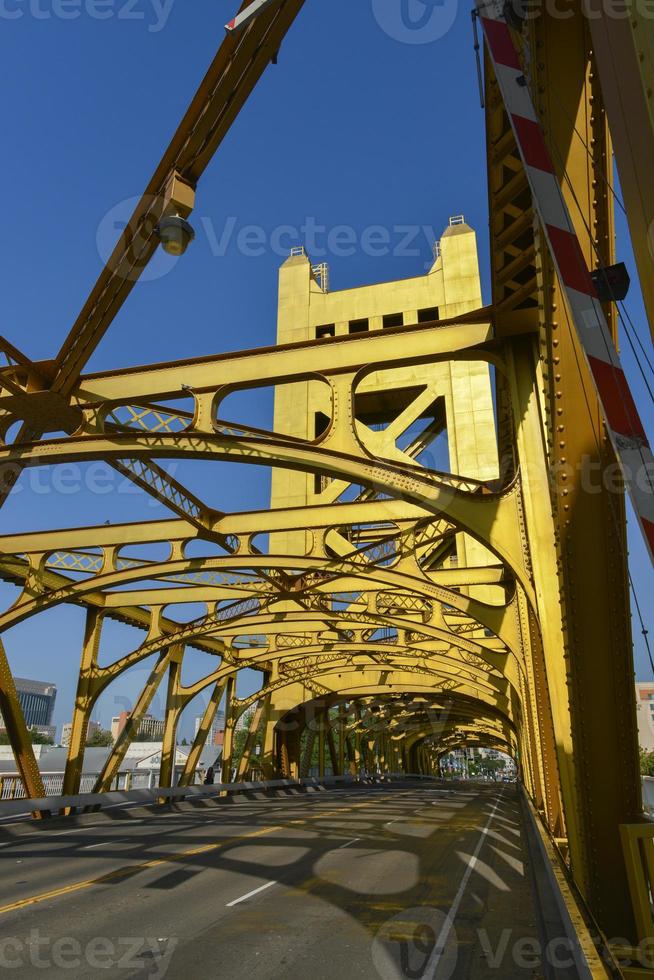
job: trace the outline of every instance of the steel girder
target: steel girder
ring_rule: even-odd
[[[316,733],[322,772],[328,750],[334,770],[376,759],[380,766],[436,772],[441,751],[468,741],[499,746],[519,759],[522,776],[593,914],[608,934],[634,935],[619,830],[640,816],[622,503],[604,492],[582,498],[581,467],[587,454],[604,466],[612,462],[594,396],[576,368],[577,352],[566,303],[538,227],[520,159],[490,66],[486,65],[493,306],[437,323],[82,376],[83,366],[155,249],[154,224],[177,194],[189,194],[301,6],[300,0],[281,0],[235,38],[227,38],[55,363],[33,364],[5,344],[12,365],[0,373],[0,430],[5,437],[15,421],[24,423],[15,442],[0,446],[6,493],[23,467],[103,458],[175,512],[177,520],[0,538],[0,575],[22,587],[17,601],[0,618],[1,632],[60,602],[78,603],[87,615],[66,778],[69,791],[79,786],[87,724],[98,695],[129,666],[155,654],[157,660],[98,782],[107,789],[158,685],[168,678],[161,783],[171,782],[176,729],[183,708],[202,690],[212,691],[181,779],[189,783],[221,699],[228,710],[222,778],[252,769],[258,739],[264,768],[298,774],[309,752],[301,740],[309,706],[321,701]],[[374,371],[459,360],[484,361],[495,369],[502,480],[490,483],[421,467],[406,453],[378,450],[357,420],[357,393]],[[529,69],[523,81],[532,87],[561,168],[560,179],[579,222],[579,239],[590,265],[612,259],[610,145],[586,27],[577,8],[562,24],[545,15],[516,35]],[[223,460],[291,468],[366,488],[356,503],[231,515],[210,507],[170,476],[161,462],[169,458]],[[315,440],[302,440],[223,418],[227,397],[233,392],[311,380],[324,386],[330,408],[327,425]],[[0,666],[0,701],[29,795],[43,793],[4,654]],[[144,642],[105,668],[97,664],[104,618],[114,617],[145,630]],[[493,558],[484,568],[453,568],[446,560],[454,535],[465,533],[483,544]],[[261,553],[256,536],[299,527],[312,539],[304,553]],[[204,678],[183,686],[182,668],[189,645],[211,658]],[[165,607],[181,601],[206,603],[206,614],[190,625],[173,621]],[[243,754],[234,767],[234,733],[239,716],[256,704]],[[236,697],[236,679],[243,668],[261,672],[262,687],[248,699]],[[127,545],[168,542],[165,561],[130,557]],[[220,550],[199,558],[186,553],[199,540]],[[299,721],[291,734],[279,723],[290,714]],[[52,428],[69,434],[40,440]],[[173,404],[191,397],[192,411]]]

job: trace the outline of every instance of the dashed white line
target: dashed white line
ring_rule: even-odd
[[[226,904],[226,907],[232,907],[250,898],[268,888],[278,883],[276,881],[270,881],[253,890]]]
[[[501,800],[501,795],[496,801],[486,824],[481,833],[473,855],[463,876],[453,903],[447,915],[439,934],[434,948],[423,972],[421,980],[430,980],[436,976],[439,964],[443,954],[447,940],[451,931],[469,880],[476,866],[478,857]]]
[[[20,835],[15,839],[28,840],[33,837],[38,837],[43,836],[52,837],[65,836],[77,833],[88,833],[99,827],[99,824],[90,824],[83,827],[73,829],[69,829],[57,832],[45,831],[38,831],[30,832]],[[145,822],[142,818],[130,820],[130,825]]]
[[[131,836],[130,838],[114,839],[103,840],[94,844],[84,846],[80,849],[91,849],[103,846],[111,846],[116,843],[126,842],[132,840]]]
[[[337,849],[342,849],[347,847],[353,843],[357,842],[361,839],[359,838],[356,838],[349,840],[339,846]]]

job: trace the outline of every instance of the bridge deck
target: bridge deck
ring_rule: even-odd
[[[0,831],[0,949],[15,978],[32,977],[41,962],[50,977],[105,976],[289,978],[416,977],[456,978],[578,976],[564,967],[564,948],[555,950],[559,960],[555,975],[539,951],[564,933],[545,895],[516,787],[469,785],[447,790],[424,784],[404,784],[191,805],[155,815],[140,808],[110,820],[99,814],[68,826],[57,820],[52,828],[13,825]]]

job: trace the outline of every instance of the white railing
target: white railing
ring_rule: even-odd
[[[155,770],[140,771],[136,770],[129,770],[124,772],[119,772],[114,779],[111,786],[111,791],[126,791],[138,789],[153,789],[159,785],[159,772]],[[0,778],[0,800],[12,800],[27,798],[20,775],[16,773],[1,773]],[[46,796],[58,796],[62,794],[64,773],[60,772],[43,772],[41,775],[44,785]],[[84,773],[81,778],[79,793],[91,793],[100,773]],[[202,783],[204,776],[204,769],[195,773],[194,783]],[[181,771],[181,767],[175,774],[175,786]]]

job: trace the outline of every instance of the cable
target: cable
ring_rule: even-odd
[[[564,178],[569,188],[596,257],[600,263],[604,264],[603,258],[600,254],[574,188],[568,174],[567,169],[554,139],[549,134],[552,147],[557,158]],[[613,373],[617,378],[617,370],[613,362],[613,357],[615,353],[615,347],[603,328],[602,320],[594,305],[594,308],[601,340],[606,350],[608,362],[611,366]],[[626,418],[630,419],[632,425],[639,422],[638,416],[634,421],[632,414],[632,406],[626,402],[620,383],[615,385],[619,392]],[[650,488],[650,492],[654,495],[654,484],[652,476],[648,472],[647,462],[643,454],[642,445],[637,448]],[[566,207],[562,192],[560,192],[562,204]],[[587,265],[582,260],[585,270]]]
[[[644,621],[633,578],[629,565],[626,547],[622,548],[622,523],[617,514],[610,494],[607,498],[616,530],[618,534],[618,541],[627,572],[629,584],[634,603],[648,655],[651,669],[654,676],[654,660],[649,642],[648,631]],[[580,204],[579,200],[568,174],[567,169],[559,151],[556,142],[549,132],[550,142],[559,161],[560,166],[587,233],[591,246],[600,264],[605,264],[597,246]],[[594,422],[581,368],[576,345],[573,344],[574,355],[584,394],[584,398],[591,422]],[[611,354],[599,315],[597,315],[598,325],[602,339],[609,355],[609,360],[612,364]],[[564,303],[564,312],[570,334],[574,336],[567,307]],[[601,459],[601,450],[597,433],[593,425],[594,438],[598,455]],[[630,344],[635,356],[635,351],[631,337],[623,319],[623,323]],[[636,356],[651,398],[652,393],[642,368]],[[591,160],[593,159],[587,146],[579,133],[577,133]],[[639,452],[646,472],[645,460],[641,448]],[[637,337],[637,333],[627,312],[627,318]],[[650,359],[645,354],[648,364]],[[617,196],[611,187],[617,201]],[[654,488],[648,475],[654,493]],[[623,210],[624,206],[619,202]],[[624,405],[627,411],[628,406]]]
[[[654,659],[649,641],[648,630],[645,624],[629,563],[627,547],[623,547],[622,532],[622,522],[616,512],[612,497],[608,493],[607,497],[618,539],[618,544],[627,572],[630,588],[645,644],[653,676],[654,676]],[[583,392],[586,406],[592,425],[596,450],[601,459],[601,449],[597,433],[595,429],[593,415],[576,346],[573,343],[573,350]],[[570,335],[574,337],[574,333],[566,305],[564,304],[563,309]]]
[[[650,360],[638,332],[629,315],[624,302],[616,303],[616,307],[621,320],[622,316],[618,307],[621,306],[623,315],[628,319],[640,347],[647,363],[654,375],[654,366]],[[578,138],[585,150],[588,158],[593,164],[594,161],[593,154],[588,144],[579,131],[572,116],[565,110],[562,98],[558,100],[559,107],[564,115],[572,125],[574,132]],[[615,201],[619,206],[624,215],[628,220],[628,214],[624,205],[613,185],[606,175],[602,172],[599,172],[599,176],[612,195]],[[562,163],[561,156],[557,151],[559,158],[559,162]],[[555,145],[550,133],[550,139],[553,145]],[[576,202],[579,208],[578,200]]]
[[[631,335],[626,323],[622,322],[625,329],[625,334],[643,379],[645,385],[652,401],[654,404],[654,392],[653,392],[643,368],[638,358]]]
[[[623,548],[622,533],[622,522],[616,512],[612,498],[609,494],[608,501],[615,528],[618,533],[618,543],[627,572],[629,584],[645,644],[653,676],[654,676],[654,659],[650,645],[647,628],[644,621],[634,581],[629,565],[627,549]],[[577,351],[576,345],[573,344],[573,350],[584,396],[584,399],[591,423],[594,423],[593,415]],[[598,437],[593,424],[594,440],[598,455],[601,459],[601,449]],[[564,312],[570,334],[574,336],[567,309],[564,304]]]
[[[575,133],[585,150],[589,160],[594,163],[593,154],[587,142],[577,128],[574,118],[564,107],[564,100],[558,97],[555,87],[551,86],[553,94],[557,99],[558,107],[571,124]],[[599,177],[608,189],[628,221],[628,214],[625,206],[611,182],[603,172],[599,172]],[[623,314],[630,322],[636,338],[650,369],[654,375],[654,366],[650,361],[640,336],[627,311],[625,304],[621,302]],[[559,162],[565,171],[565,167],[558,151]],[[575,197],[575,199],[583,221],[583,214]],[[550,132],[549,134],[552,145],[556,146]],[[529,74],[529,79],[533,86],[533,80]],[[620,309],[617,313],[620,317]],[[571,188],[573,195],[575,191]],[[588,226],[585,227],[589,231]]]
[[[629,323],[648,366],[654,376],[654,366],[650,360],[649,356],[634,324],[623,301],[619,304],[622,308],[622,313]],[[624,325],[626,331],[626,324],[622,321]],[[623,316],[620,316],[621,321]]]
[[[630,570],[628,572],[630,585],[641,628],[641,633],[643,637],[653,675],[654,675],[654,660],[648,636],[649,632],[645,625],[634,583]]]

